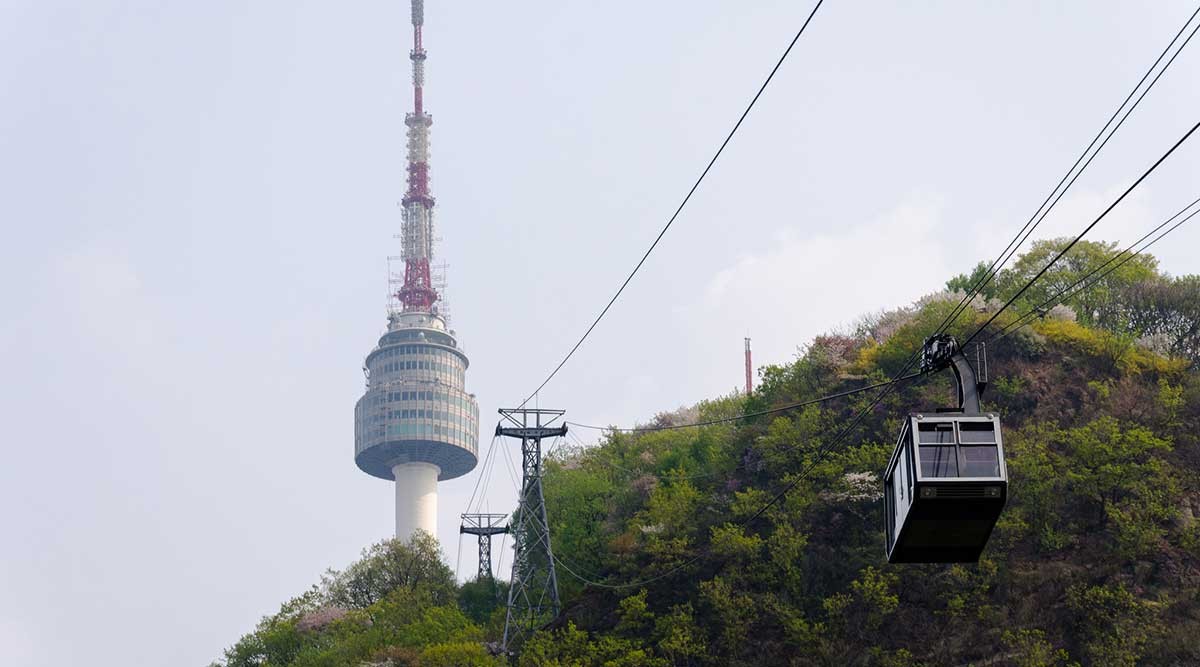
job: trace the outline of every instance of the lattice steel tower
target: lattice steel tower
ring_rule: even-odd
[[[542,485],[542,438],[566,436],[567,425],[552,426],[565,413],[561,410],[519,409],[501,409],[500,413],[512,426],[497,425],[496,435],[520,439],[522,450],[522,482],[518,507],[510,531],[514,537],[514,554],[502,650],[510,652],[532,633],[558,615],[560,607],[554,559]]]
[[[355,461],[360,469],[376,477],[396,481],[396,536],[407,540],[419,528],[436,537],[437,482],[465,475],[476,467],[478,447],[478,407],[474,396],[465,390],[465,374],[469,361],[436,304],[440,297],[431,280],[430,264],[433,247],[432,212],[435,203],[429,188],[429,128],[433,120],[423,107],[424,62],[427,56],[422,44],[423,0],[412,0],[414,47],[411,53],[415,109],[406,115],[408,160],[406,193],[403,199],[402,245],[405,268],[403,284],[389,307],[387,330],[364,361],[367,389],[355,408]]]
[[[509,515],[505,514],[483,513],[463,513],[461,517],[460,534],[469,534],[477,537],[478,547],[478,563],[477,580],[493,580],[493,575],[491,560],[491,540],[493,536],[507,533],[509,529],[506,523]]]

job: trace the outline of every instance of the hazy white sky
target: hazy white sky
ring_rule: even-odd
[[[385,255],[397,253],[404,166],[403,113],[410,107],[408,2],[181,2],[0,0],[0,286],[6,311],[0,322],[0,443],[0,665],[206,665],[261,617],[392,530],[392,488],[352,464],[352,408],[362,389],[361,361],[384,326]],[[742,336],[751,335],[759,364],[787,361],[810,338],[869,311],[910,302],[988,256],[1020,226],[1194,8],[1192,1],[875,3],[828,1],[721,161],[626,295],[539,401],[586,423],[627,423],[740,385]],[[810,2],[427,2],[428,107],[434,115],[432,165],[441,258],[449,262],[454,325],[473,361],[467,381],[487,417],[529,393],[577,337],[662,225],[811,7]],[[1045,237],[1079,229],[1198,119],[1200,44],[1192,43],[1045,226]],[[1200,142],[1180,150],[1093,238],[1130,241],[1200,194]],[[440,530],[451,565],[456,562],[458,518],[475,482],[475,474],[442,485]],[[1200,273],[1200,224],[1192,224],[1155,249],[1166,271]],[[509,510],[515,494],[502,467],[489,487],[489,509]],[[462,573],[475,569],[473,543],[463,544]]]

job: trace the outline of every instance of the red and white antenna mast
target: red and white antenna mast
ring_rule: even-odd
[[[407,190],[402,202],[403,208],[402,242],[405,265],[404,283],[396,295],[402,304],[404,312],[432,312],[439,296],[432,283],[430,268],[433,241],[432,212],[435,201],[429,190],[429,130],[433,119],[423,109],[424,63],[426,56],[422,41],[423,0],[412,0],[412,20],[414,35],[414,49],[409,53],[412,63],[414,98],[414,111],[406,114],[408,163]]]
[[[751,394],[753,390],[752,373],[751,342],[751,338],[747,337],[744,339],[745,345],[745,392],[747,396]]]

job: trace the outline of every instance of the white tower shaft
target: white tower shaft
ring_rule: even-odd
[[[432,536],[437,537],[437,510],[438,506],[437,487],[440,468],[434,464],[421,462],[397,464],[391,469],[395,477],[396,519],[395,535],[399,539],[406,542],[410,540],[419,529]]]

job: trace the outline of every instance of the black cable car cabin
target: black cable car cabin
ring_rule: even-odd
[[[884,477],[886,550],[889,563],[931,563],[976,562],[985,547],[1007,497],[1007,479],[999,417],[980,413],[978,399],[979,386],[971,367],[948,335],[927,341],[923,369],[927,371],[949,366],[954,370],[959,389],[960,411],[953,412],[914,413],[906,417]]]

